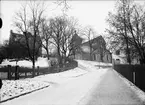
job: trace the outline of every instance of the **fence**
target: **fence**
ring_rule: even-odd
[[[0,72],[5,73],[7,73],[7,78],[5,79],[10,79],[8,80],[14,79],[16,80],[20,78],[24,78],[36,76],[46,74],[52,73],[56,73],[60,71],[65,71],[71,69],[72,69],[78,66],[78,63],[76,61],[72,61],[70,62],[65,64],[64,67],[60,68],[56,65],[55,66],[47,67],[39,67],[39,66],[34,69],[34,70],[31,68],[24,67],[14,66],[10,66],[10,65],[2,67],[1,69],[0,67]]]
[[[137,86],[144,91],[145,91],[145,65],[134,65],[120,64],[116,64],[113,66],[115,70],[121,74],[126,78],[129,80]]]

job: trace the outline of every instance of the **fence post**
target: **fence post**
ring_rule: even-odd
[[[136,80],[135,75],[136,77],[135,73],[136,73],[135,69],[135,65],[133,65],[133,70],[132,68],[133,72],[133,83],[136,84]]]
[[[8,79],[11,80],[11,65],[8,65]]]
[[[35,67],[33,65],[32,77],[35,77]]]
[[[25,72],[25,78],[27,78],[27,72]]]
[[[20,66],[16,66],[15,73],[15,80],[19,79],[19,72],[18,67]]]
[[[37,66],[37,75],[39,75],[39,66]]]

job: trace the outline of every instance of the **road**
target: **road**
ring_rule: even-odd
[[[127,85],[125,83],[122,79],[117,76],[115,72],[111,69],[109,69],[102,80],[98,86],[98,84],[94,86],[86,96],[80,101],[79,105],[145,105],[145,99],[143,103],[143,100],[140,100],[135,91],[134,91]]]
[[[109,69],[98,69],[90,71],[87,73],[83,75],[76,77],[69,78],[68,81],[63,82],[59,84],[60,83],[51,83],[53,84],[49,87],[42,90],[37,91],[30,94],[14,99],[0,104],[3,105],[110,105],[114,104],[127,105],[143,105],[143,103],[138,97],[135,93],[135,92],[130,89],[113,71],[114,70],[107,68]]]

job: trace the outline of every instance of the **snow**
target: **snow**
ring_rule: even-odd
[[[34,81],[33,79],[29,80],[31,79],[25,79],[23,80],[3,80],[3,85],[1,91],[1,101],[7,100],[8,99],[13,98],[22,94],[27,93],[33,91],[37,89],[43,88],[49,86],[49,83],[44,82],[40,81],[42,82],[38,81]]]
[[[41,81],[37,80],[36,82],[34,79],[22,79],[24,80],[20,79],[22,80],[3,80],[3,85],[1,91],[1,101],[6,100],[12,98],[13,98],[22,94],[36,90],[44,87],[49,86],[49,83],[48,83]],[[49,65],[47,58],[43,58],[39,57],[36,62],[35,65],[41,67],[48,67]],[[32,62],[25,60],[20,60],[22,61],[18,61],[17,65],[24,67],[30,67],[31,69],[32,65]],[[1,63],[3,64],[0,64],[2,66],[8,66],[6,65],[16,66],[16,61],[14,61],[10,62],[10,60],[6,60]]]
[[[90,70],[84,69],[82,69],[78,67],[77,68],[62,72],[53,74],[42,75],[37,77],[33,78],[34,81],[42,81],[50,84],[51,85],[47,88],[43,89],[39,91],[34,92],[30,94],[28,94],[22,97],[17,98],[13,100],[2,103],[2,105],[46,105],[52,104],[55,105],[75,105],[87,94],[94,84],[99,84],[101,80],[103,75],[106,73],[107,69],[95,69],[98,67],[90,66],[89,65]],[[87,68],[88,64],[87,67],[85,64],[87,63],[85,63],[81,65],[83,66],[84,64]],[[91,71],[93,72],[90,72]]]
[[[94,61],[89,61],[81,60],[77,60],[78,62],[78,66],[83,69],[90,70],[98,68],[98,69],[103,68],[100,66],[110,66],[111,68],[112,64],[110,63],[106,63]]]
[[[81,68],[77,67],[76,68],[66,71],[58,73],[44,75],[40,75],[40,76],[34,78],[34,80],[44,81],[50,83],[55,83],[60,84],[70,80],[70,79],[81,76],[87,73],[88,73],[88,71],[80,69]]]
[[[36,68],[37,66],[42,67],[48,67],[49,65],[49,60],[48,62],[47,58],[45,58],[39,57],[35,63]],[[24,67],[28,67],[31,68],[32,66],[32,62],[30,61],[24,60],[20,60],[22,61],[18,61],[17,65],[20,66]],[[0,64],[2,66],[11,65],[12,66],[16,66],[16,61],[14,61],[10,62],[9,60],[5,60],[1,63],[3,64]]]
[[[141,90],[131,82],[120,74],[118,73],[114,70],[114,71],[118,76],[120,78],[124,81],[126,85],[132,89],[143,102],[145,103],[145,92],[144,92]]]
[[[48,86],[52,83],[63,83],[71,79],[68,78],[76,77],[80,76],[88,72],[85,70],[83,70],[77,67],[78,68],[76,68],[66,71],[58,73],[43,75],[38,76],[33,78],[22,79],[18,80],[3,80],[3,86],[1,90],[1,101],[9,99],[20,95],[26,93]],[[39,59],[40,63],[39,62],[36,64],[42,64],[44,60],[45,59]],[[12,61],[12,63],[10,62],[12,65],[13,63]],[[21,63],[20,61],[19,65]],[[28,67],[28,62],[27,65]]]
[[[8,81],[10,80],[3,80],[4,85],[3,86],[1,93],[2,100],[8,99],[13,97],[39,89],[44,87],[49,86],[49,88],[46,88],[40,91],[33,92],[32,94],[29,94],[22,97],[17,98],[11,101],[7,101],[6,103],[1,103],[4,105],[38,105],[47,104],[64,105],[77,105],[86,95],[90,93],[90,90],[94,88],[95,85],[97,90],[101,82],[104,81],[103,84],[108,80],[110,81],[114,80],[114,76],[113,78],[114,73],[113,74],[111,69],[111,72],[109,68],[104,68],[98,66],[112,66],[112,64],[108,63],[104,63],[91,61],[77,60],[78,62],[78,67],[75,68],[70,70],[58,73],[57,73],[42,75],[32,78],[23,79],[14,81],[14,80]],[[142,100],[145,100],[143,92],[139,91],[138,92],[138,93]],[[107,79],[108,78],[112,78],[112,79],[102,80],[108,75]],[[131,85],[129,85],[129,89],[130,88],[134,87]],[[39,61],[44,61],[40,57]],[[117,85],[113,84],[115,85],[111,87],[115,87]],[[116,79],[119,76],[115,76]],[[105,87],[110,85],[104,85]],[[124,80],[125,82],[128,80]],[[108,83],[105,84],[109,84],[109,81]],[[107,74],[108,73],[112,75]],[[133,90],[136,91],[138,90]]]
[[[127,86],[122,79],[119,78],[117,74],[114,73],[112,68],[106,68],[108,69],[104,76],[103,77],[99,84],[97,84],[95,83],[91,90],[88,92],[82,100],[80,100],[79,104],[76,105],[144,105],[145,105],[145,104],[143,104],[143,101],[140,101],[136,94],[135,93],[135,92],[130,89],[131,88]],[[104,70],[102,69],[100,70],[98,71],[100,71]]]

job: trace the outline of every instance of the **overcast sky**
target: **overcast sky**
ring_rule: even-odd
[[[73,16],[78,19],[79,24],[84,27],[88,25],[92,26],[98,34],[103,34],[105,30],[105,28],[107,28],[106,20],[105,20],[108,15],[109,10],[110,11],[113,11],[115,5],[115,1],[112,0],[108,1],[102,0],[104,1],[99,0],[93,1],[89,1],[90,0],[86,1],[69,1],[69,4],[71,8],[67,11],[68,16]],[[26,1],[1,1],[0,12],[0,17],[2,17],[3,21],[3,26],[1,30],[0,31],[0,42],[2,42],[4,40],[8,39],[10,34],[10,30],[12,30],[15,32],[14,28],[12,25],[13,19],[15,12],[19,10],[22,3]],[[47,1],[46,3],[48,7],[47,10],[48,17],[60,15],[62,12],[60,8],[55,4],[53,2],[55,1]]]

